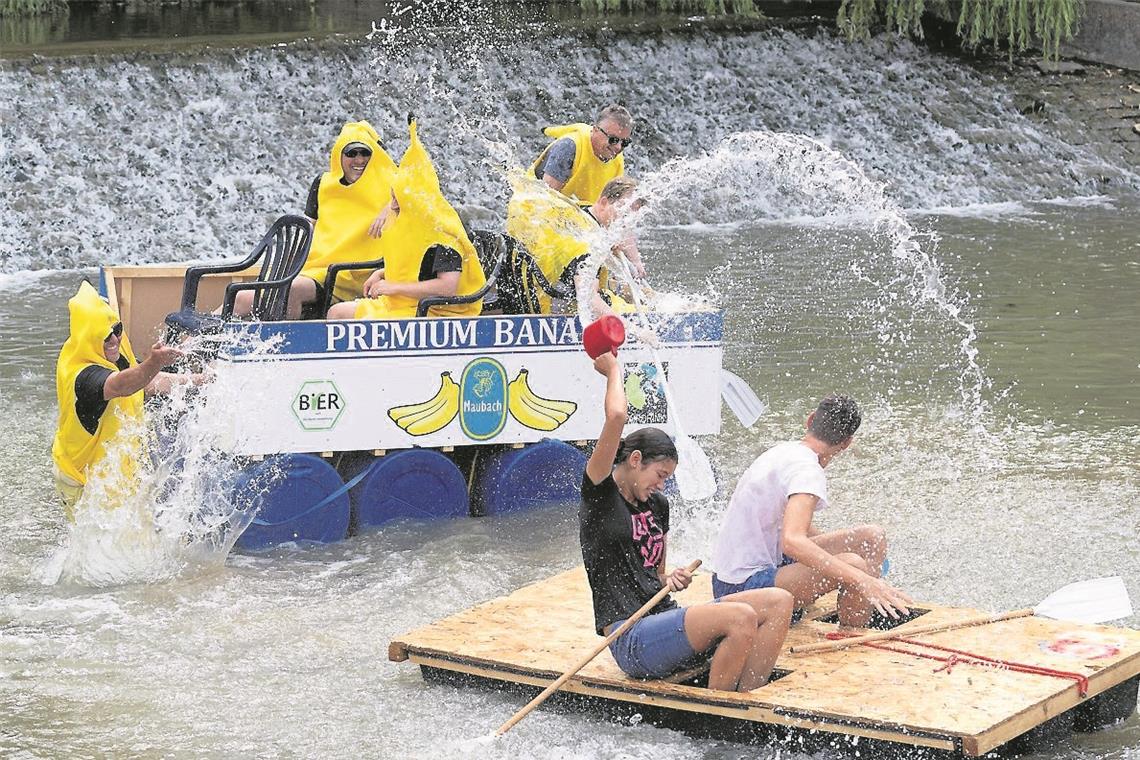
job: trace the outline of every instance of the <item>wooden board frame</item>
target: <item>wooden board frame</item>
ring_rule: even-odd
[[[836,626],[822,622],[835,608],[833,594],[809,609],[804,621],[793,627],[776,667],[790,674],[752,693],[719,692],[683,683],[632,680],[620,672],[606,651],[562,688],[580,696],[800,730],[824,732],[974,756],[982,755],[1028,733],[1120,684],[1140,676],[1140,631],[1029,618],[915,638],[982,654],[1079,673],[1088,678],[1088,695],[1082,698],[1074,681],[958,663],[951,674],[929,660],[863,647],[837,652],[791,656],[788,647],[817,640]],[[406,634],[390,644],[388,658],[488,681],[537,688],[545,687],[596,641],[583,570],[579,567]],[[1119,642],[1117,653],[1099,663],[1075,658],[1067,668],[1044,644],[1077,631]],[[922,604],[931,611],[914,625],[976,615],[979,611]],[[828,692],[843,679],[863,681],[845,685],[848,693],[864,694],[870,704],[857,711]],[[677,599],[685,605],[709,599],[709,576],[702,574]],[[881,684],[867,682],[874,672],[881,673]]]

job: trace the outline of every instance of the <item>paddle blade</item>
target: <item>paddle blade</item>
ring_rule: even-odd
[[[756,395],[746,381],[730,371],[722,368],[721,373],[721,395],[724,402],[745,428],[751,428],[759,418],[766,410],[766,406]]]
[[[1051,594],[1034,607],[1034,614],[1051,618],[1083,623],[1101,623],[1132,616],[1133,609],[1122,578],[1118,576],[1076,582],[1065,586]]]
[[[717,487],[715,476],[706,454],[697,443],[684,434],[679,434],[675,439],[679,460],[675,475],[680,496],[687,501],[699,501],[709,499],[716,495]]]

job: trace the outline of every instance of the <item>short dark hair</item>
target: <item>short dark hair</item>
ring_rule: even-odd
[[[598,114],[595,121],[595,125],[600,125],[603,121],[608,120],[612,121],[620,127],[633,131],[634,125],[633,118],[629,110],[622,106],[617,104],[609,104],[601,109]]]
[[[830,445],[837,445],[852,437],[861,425],[861,414],[855,401],[846,395],[832,394],[821,400],[815,412],[808,430],[816,438]]]
[[[679,461],[676,447],[672,439],[663,431],[654,427],[646,427],[638,430],[621,440],[615,460],[615,465],[627,460],[633,451],[641,451],[643,464],[661,460],[669,459],[675,462]]]

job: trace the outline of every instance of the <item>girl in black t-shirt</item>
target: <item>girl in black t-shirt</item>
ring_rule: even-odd
[[[580,535],[584,561],[592,594],[597,634],[608,635],[666,585],[674,592],[686,588],[693,578],[684,567],[666,573],[666,541],[670,525],[669,502],[659,491],[678,464],[677,450],[669,437],[657,428],[644,428],[621,440],[628,413],[622,366],[609,351],[595,360],[595,369],[607,378],[604,427],[585,469],[580,510]],[[636,678],[661,678],[711,657],[709,688],[744,692],[766,684],[789,627],[793,604],[793,595],[777,587],[733,593],[713,602],[682,608],[668,597],[609,646],[615,660],[625,673]]]

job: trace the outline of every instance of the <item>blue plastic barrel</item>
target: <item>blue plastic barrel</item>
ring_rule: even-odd
[[[562,441],[544,440],[518,449],[502,450],[483,460],[475,488],[476,507],[479,513],[490,515],[523,511],[543,506],[578,502],[586,459],[585,453]]]
[[[350,502],[348,492],[341,490],[344,484],[336,470],[320,457],[303,454],[288,454],[274,456],[248,468],[238,475],[232,491],[235,505],[242,509],[254,509],[254,519],[237,541],[237,546],[247,550],[260,550],[291,541],[332,542],[344,539],[347,534],[350,516]]]
[[[438,451],[429,449],[408,449],[393,452],[357,466],[355,472],[349,471],[350,478],[360,473],[362,467],[368,467],[367,475],[350,491],[356,531],[362,531],[399,518],[428,519],[463,517],[469,515],[469,498],[465,478],[454,462]]]

